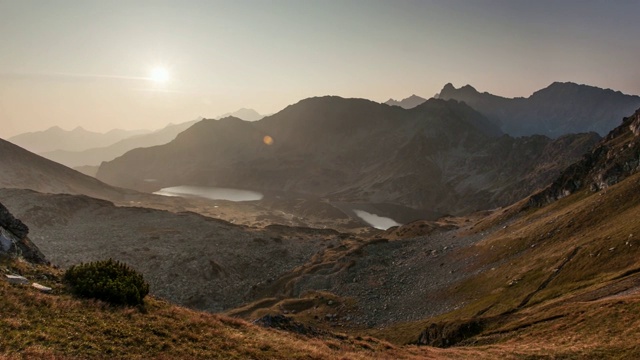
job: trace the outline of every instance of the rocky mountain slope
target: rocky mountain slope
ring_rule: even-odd
[[[589,152],[584,155],[581,160],[573,164],[563,171],[559,177],[548,187],[530,198],[530,205],[539,206],[549,203],[585,188],[595,191],[605,190],[640,170],[640,109],[631,116],[624,119],[623,124],[612,131]]]
[[[97,174],[98,179],[114,185],[145,191],[155,191],[162,187],[188,185],[231,187],[255,190],[311,194],[336,202],[398,205],[433,213],[460,213],[503,205],[529,193],[554,178],[563,167],[572,162],[598,140],[597,134],[574,135],[555,140],[544,137],[516,138],[505,136],[484,117],[466,105],[457,102],[432,99],[412,109],[407,110],[365,100],[324,97],[303,100],[272,116],[251,123],[232,118],[202,121],[180,135],[169,144],[147,149],[136,149],[113,161],[102,164]]]
[[[107,146],[132,136],[141,135],[150,131],[146,130],[125,130],[117,129],[104,133],[88,131],[80,127],[68,131],[56,126],[43,131],[26,133],[14,136],[8,139],[11,142],[34,153],[41,153],[59,150],[70,151],[81,151],[92,148]]]
[[[639,151],[625,151],[633,147],[640,137],[637,112],[608,135],[591,153],[605,153],[609,155],[587,164],[584,159],[571,167],[558,179],[567,179],[567,174],[578,174],[573,179],[584,184],[558,200],[532,202],[539,194],[508,207],[461,218],[443,218],[436,222],[417,222],[398,227],[365,242],[345,241],[339,246],[325,250],[310,262],[275,281],[254,289],[265,298],[229,313],[248,318],[270,314],[285,313],[312,326],[335,328],[376,328],[367,333],[399,343],[407,342],[446,347],[458,345],[504,345],[525,353],[524,348],[563,358],[632,358],[638,355],[637,337],[639,328],[627,324],[640,324],[640,313],[634,309],[640,302],[639,242],[640,224],[640,175],[635,170],[605,178],[606,190],[589,187],[593,175],[606,173],[609,166],[616,168],[628,164],[637,164]],[[330,291],[331,308],[303,306],[313,301],[318,291]],[[558,181],[540,194],[554,194]],[[583,171],[569,171],[577,167]]]
[[[444,217],[435,222],[418,221],[366,239],[342,235],[333,231],[271,227],[263,230],[241,227],[190,213],[177,214],[141,208],[118,208],[107,202],[70,195],[49,195],[14,189],[0,191],[2,202],[31,228],[33,241],[55,253],[61,262],[76,257],[89,260],[111,256],[134,265],[153,283],[176,296],[174,300],[195,307],[214,309],[250,302],[228,313],[253,320],[266,314],[285,315],[297,324],[294,328],[317,329],[316,335],[339,330],[359,334],[354,339],[341,335],[313,353],[319,358],[330,356],[362,357],[541,358],[595,359],[600,358],[638,358],[640,329],[640,243],[637,238],[640,231],[640,176],[637,172],[638,111],[607,136],[588,155],[567,170],[546,190],[511,206],[458,218]],[[162,346],[162,340],[172,328],[181,336],[153,354],[185,354],[183,338],[189,338],[191,357],[212,357],[210,339],[231,339],[246,345],[242,355],[260,357],[246,338],[265,336],[291,346],[279,353],[260,342],[260,350],[277,357],[294,351],[307,357],[309,348],[251,327],[247,323],[173,308],[151,299],[149,319],[128,309],[123,322],[118,309],[109,310],[105,319],[95,304],[77,302],[60,293],[62,300],[32,291],[28,293],[2,282],[0,286],[0,299],[29,299],[24,306],[9,305],[11,312],[0,312],[1,350],[47,356],[53,349],[82,357],[98,356],[109,341],[122,345],[117,356],[144,357],[135,343],[145,343],[148,351]],[[56,341],[55,327],[47,326],[61,307],[69,320],[58,325],[64,330],[79,326],[94,337],[82,339],[82,347],[72,340]],[[394,345],[372,339],[366,354],[353,353],[349,344],[360,344],[369,334],[392,341]],[[28,339],[35,328],[39,341],[46,341],[47,347],[29,347],[19,340],[22,331]],[[86,313],[100,319],[93,328],[101,331],[88,331]],[[464,347],[442,350],[401,345],[408,343],[444,347]],[[49,321],[35,322],[27,314],[35,309]],[[219,353],[238,355],[238,347],[224,345]],[[191,326],[174,328],[169,319]],[[31,271],[9,263],[12,271]],[[558,185],[582,183],[570,190]],[[145,323],[150,334],[133,325]],[[191,286],[191,281],[201,281],[201,288]],[[233,332],[220,324],[232,324]],[[532,201],[543,193],[543,201]],[[215,337],[206,331],[216,329]],[[140,341],[122,342],[132,338]]]
[[[220,311],[236,306],[251,299],[251,288],[257,284],[267,283],[307,261],[319,250],[337,242],[342,235],[333,230],[320,230],[274,227],[259,229],[240,226],[188,212],[179,213],[136,207],[117,207],[109,202],[82,196],[62,194],[45,194],[19,189],[0,189],[0,200],[30,228],[30,238],[48,257],[53,264],[64,267],[83,262],[111,258],[126,262],[145,274],[152,287],[152,293],[182,305],[212,311]]]
[[[617,91],[572,83],[555,82],[546,88],[537,91],[527,98],[507,98],[498,96],[485,92],[481,93],[471,86],[467,85],[457,89],[451,84],[446,84],[439,94],[439,99],[452,99],[464,102],[486,116],[500,127],[502,131],[512,136],[545,135],[553,138],[572,133],[595,132],[603,136],[619,125],[619,120],[636,110],[640,105],[640,96],[627,95]]]
[[[412,95],[407,98],[400,100],[390,99],[383,103],[392,106],[397,106],[401,107],[405,109],[410,109],[415,107],[427,101],[427,99],[421,97],[414,94],[415,95]]]

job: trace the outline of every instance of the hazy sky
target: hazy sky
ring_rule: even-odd
[[[184,122],[200,116],[212,117],[244,107],[271,114],[306,97],[325,95],[366,98],[377,101],[406,97],[414,93],[429,98],[450,81],[457,87],[467,84],[503,96],[527,96],[554,81],[573,81],[640,95],[640,20],[640,0],[599,1],[483,0],[401,1],[351,0],[173,1],[99,0],[59,1],[0,0],[0,138],[27,131],[42,130],[54,125],[69,129],[79,126],[102,132],[114,128],[159,128],[170,122]],[[165,66],[171,78],[165,85],[148,80],[153,67]]]

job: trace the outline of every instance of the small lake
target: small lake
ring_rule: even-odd
[[[365,211],[361,210],[354,209],[355,214],[360,218],[375,228],[385,230],[391,227],[396,226],[400,226],[401,224],[390,218],[378,216],[379,215],[369,213]]]
[[[192,186],[177,186],[165,188],[153,193],[157,195],[181,197],[199,197],[214,200],[225,200],[238,202],[243,201],[254,201],[263,199],[263,194],[255,191],[227,188],[214,187]]]

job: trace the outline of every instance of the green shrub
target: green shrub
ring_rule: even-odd
[[[149,284],[144,280],[143,276],[123,263],[109,259],[85,264],[74,265],[65,272],[63,280],[69,285],[76,296],[88,298],[93,298],[119,305],[135,305],[142,304],[144,298],[149,292]]]

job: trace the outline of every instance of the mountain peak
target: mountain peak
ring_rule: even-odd
[[[265,117],[253,109],[243,107],[234,112],[226,113],[215,118],[220,119],[228,117],[235,117],[247,121],[256,121],[261,119]]]
[[[406,109],[410,109],[415,107],[425,102],[427,99],[421,97],[414,94],[402,100],[398,101],[392,98],[390,99],[383,104],[386,104],[392,106],[398,106]]]
[[[448,91],[452,91],[457,89],[453,86],[453,84],[452,83],[448,83],[446,84],[445,84],[441,92]]]

